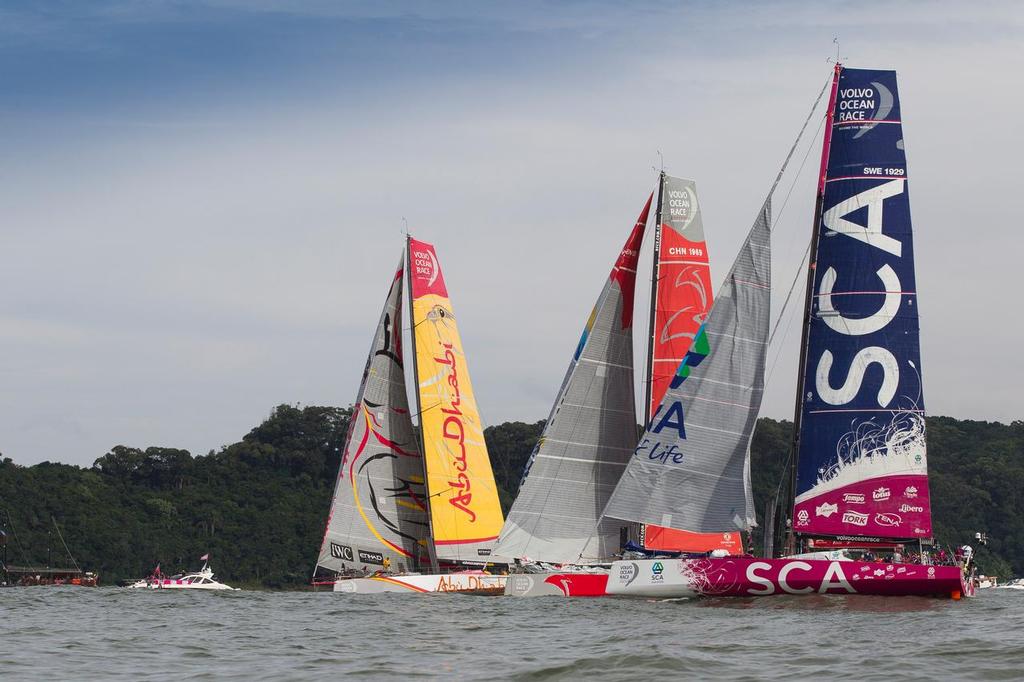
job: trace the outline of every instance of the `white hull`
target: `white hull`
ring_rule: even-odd
[[[684,598],[695,597],[700,594],[694,587],[692,577],[686,572],[680,569],[679,563],[674,561],[638,560],[640,561],[617,561],[612,564],[606,589],[607,594],[655,598]],[[655,573],[651,567],[656,565],[663,567],[667,565],[669,570],[661,569]]]
[[[404,575],[383,575],[361,578],[345,578],[335,581],[332,591],[345,593],[368,594],[391,593],[421,593],[438,592],[442,593],[477,592],[492,592],[499,595],[504,592],[507,576],[500,575],[471,574],[448,574]]]
[[[148,579],[139,580],[127,587],[130,589],[171,590],[216,591],[233,591],[240,588],[234,588],[214,580],[214,575],[209,566],[205,565],[200,571],[173,578],[157,577],[152,577]]]
[[[221,583],[205,584],[200,585],[192,584],[182,584],[177,581],[171,580],[153,582],[139,581],[128,586],[129,589],[173,590],[210,591],[234,591],[239,589]]]

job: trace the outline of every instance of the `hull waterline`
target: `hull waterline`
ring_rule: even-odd
[[[454,574],[399,575],[382,575],[340,579],[334,582],[333,591],[351,594],[411,593],[444,593],[503,594],[508,576],[500,575],[470,574]]]
[[[528,597],[544,596],[587,597],[605,596],[609,573],[605,572],[558,572],[514,574],[509,576],[503,593],[507,596]]]
[[[810,559],[767,559],[747,557],[618,561],[613,563],[606,592],[612,595],[665,598],[709,596],[766,596],[784,594],[851,594],[889,596],[925,596],[957,599],[974,595],[974,588],[957,566],[946,566]]]

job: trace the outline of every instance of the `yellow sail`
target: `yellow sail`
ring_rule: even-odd
[[[438,558],[459,561],[487,561],[503,523],[501,508],[461,340],[437,257],[433,245],[409,238],[412,317],[421,430],[434,544]]]

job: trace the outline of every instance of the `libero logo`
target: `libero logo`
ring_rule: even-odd
[[[843,523],[859,526],[866,526],[869,518],[867,514],[851,511],[847,511],[843,513],[842,520]]]
[[[920,513],[924,511],[924,506],[919,506],[911,505],[904,503],[899,507],[899,511],[903,513]]]

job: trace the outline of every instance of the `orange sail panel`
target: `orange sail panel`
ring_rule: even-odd
[[[644,525],[643,530],[642,543],[645,548],[651,550],[669,551],[708,552],[714,550],[725,550],[731,555],[739,555],[743,554],[742,534],[738,532],[708,533],[697,533],[651,525]]]
[[[655,413],[712,304],[712,290],[708,253],[694,181],[663,175],[658,214],[660,221],[656,246],[656,278],[652,321],[650,389],[647,417]]]
[[[438,558],[457,561],[487,561],[503,523],[503,517],[480,418],[455,317],[434,247],[427,243],[409,238],[413,333],[422,440],[434,544]]]
[[[695,182],[662,174],[658,212],[659,221],[656,245],[655,282],[652,290],[653,302],[651,322],[649,400],[647,416],[655,414],[680,364],[702,324],[713,302],[709,260]],[[687,551],[708,551],[712,549],[726,549],[732,553],[743,553],[739,532],[700,534],[649,525],[642,529],[643,547],[654,550]]]

